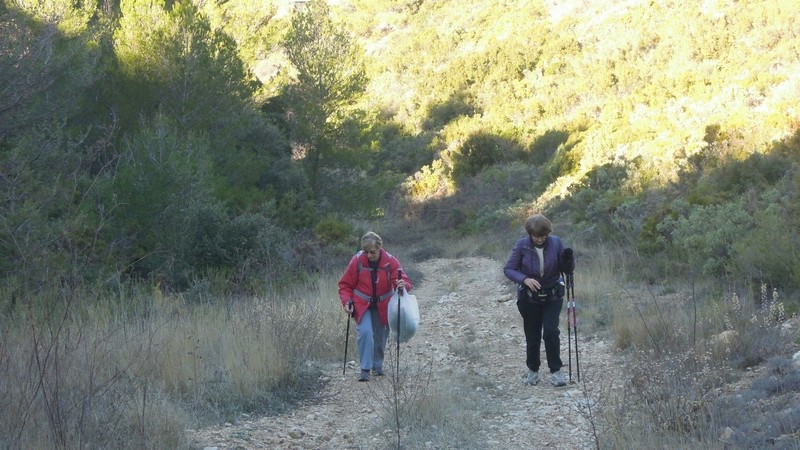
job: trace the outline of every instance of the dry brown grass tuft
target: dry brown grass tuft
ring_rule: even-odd
[[[659,442],[677,448],[718,448],[721,436],[726,435],[728,440],[748,433],[744,422],[734,422],[726,417],[746,417],[754,411],[743,404],[735,413],[724,409],[736,406],[736,402],[719,402],[721,392],[736,394],[735,384],[745,376],[743,369],[759,366],[771,357],[791,353],[794,337],[783,325],[787,315],[777,292],[763,287],[760,301],[743,302],[734,292],[716,298],[718,290],[679,286],[675,289],[618,278],[618,286],[611,289],[612,329],[618,348],[627,350],[625,388],[613,401],[614,407],[607,410],[603,418],[603,428],[610,431],[604,436],[604,446],[615,447],[623,443],[635,442],[637,448],[646,448],[651,444]],[[800,416],[800,408],[795,407],[791,417]],[[781,439],[780,433],[770,439]]]
[[[17,312],[14,317],[3,317],[2,344],[0,348],[0,386],[5,394],[0,403],[0,448],[186,448],[184,430],[200,423],[234,418],[238,413],[283,408],[313,371],[307,363],[311,360],[329,360],[340,352],[345,337],[335,281],[330,277],[317,279],[294,292],[268,293],[256,298],[189,304],[179,295],[166,295],[157,290],[133,289],[109,300],[84,296],[85,301],[69,300],[76,297],[59,296],[39,303],[53,305],[48,308]]]

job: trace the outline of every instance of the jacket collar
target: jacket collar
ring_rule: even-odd
[[[539,248],[547,248],[551,240],[552,236],[548,235],[541,247],[538,247]],[[537,246],[536,245],[533,240],[529,235],[527,239],[527,240],[531,248],[537,248]]]

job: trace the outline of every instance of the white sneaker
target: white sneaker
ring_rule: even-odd
[[[567,383],[560,371],[556,371],[551,374],[551,384],[558,387],[561,386],[565,386]]]
[[[539,373],[537,372],[529,371],[525,381],[526,386],[527,385],[534,385],[538,384],[540,380]]]

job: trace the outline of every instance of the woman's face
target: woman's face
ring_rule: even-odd
[[[538,246],[539,246],[543,245],[549,235],[539,236],[537,236],[531,235],[531,238],[534,243]]]
[[[365,251],[367,255],[369,261],[378,261],[380,256],[380,247],[375,246]]]

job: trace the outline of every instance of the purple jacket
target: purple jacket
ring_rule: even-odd
[[[541,284],[543,289],[552,289],[558,282],[560,277],[559,260],[564,250],[564,244],[558,236],[551,235],[544,241],[544,275],[540,277],[540,265],[538,255],[530,237],[519,239],[515,244],[511,254],[503,270],[506,277],[516,283],[521,284],[525,278],[534,278]]]

